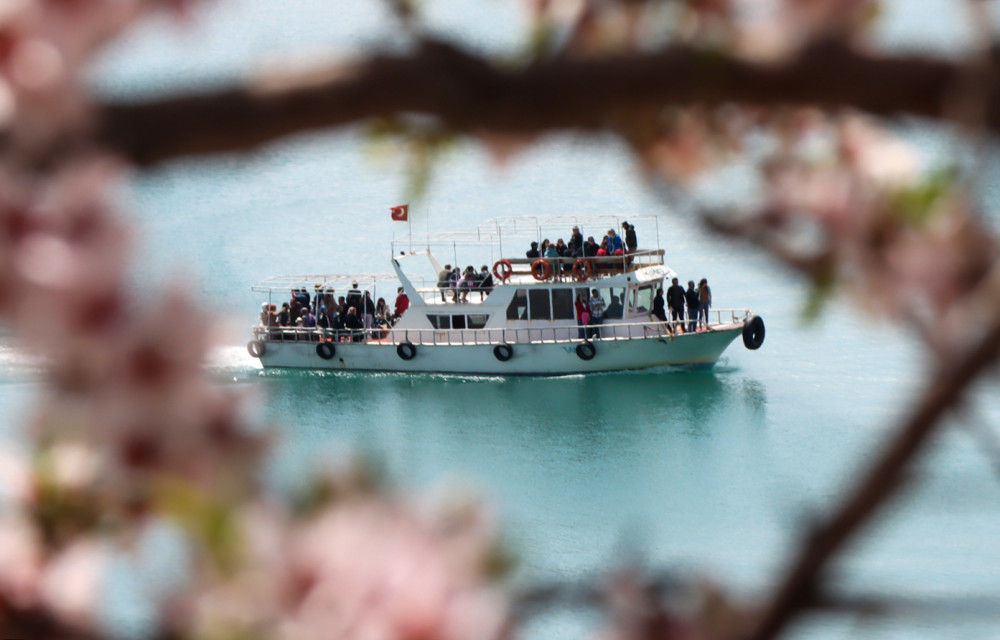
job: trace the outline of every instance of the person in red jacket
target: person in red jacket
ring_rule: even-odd
[[[401,317],[409,307],[409,300],[407,295],[406,295],[402,286],[397,288],[397,295],[395,303],[394,313],[392,319],[393,324]]]

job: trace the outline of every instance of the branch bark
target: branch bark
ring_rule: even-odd
[[[505,68],[443,43],[423,42],[411,55],[377,56],[348,67],[333,67],[297,78],[288,73],[280,87],[253,85],[137,103],[110,103],[98,106],[96,129],[90,134],[99,144],[143,166],[183,156],[249,150],[287,135],[314,129],[343,126],[373,117],[415,114],[430,116],[456,131],[527,135],[562,130],[597,131],[611,127],[622,114],[667,105],[745,103],[763,106],[814,105],[832,109],[850,107],[881,116],[909,115],[948,120],[948,97],[959,82],[964,63],[918,57],[880,57],[859,53],[839,44],[818,44],[780,65],[764,65],[685,47],[672,47],[646,54],[621,55],[597,59],[557,59],[519,68]],[[986,121],[991,130],[1000,132],[1000,105],[995,82],[990,84]]]

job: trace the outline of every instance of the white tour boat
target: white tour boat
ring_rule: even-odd
[[[367,329],[279,326],[263,311],[247,349],[264,367],[379,372],[420,372],[490,375],[560,375],[642,369],[653,367],[711,368],[731,342],[741,336],[747,349],[759,349],[764,339],[764,322],[747,309],[710,309],[709,320],[692,331],[688,320],[663,322],[651,314],[657,287],[666,292],[676,274],[664,262],[661,248],[640,248],[621,256],[541,259],[505,257],[504,249],[523,257],[532,239],[569,236],[571,227],[579,227],[584,237],[603,238],[608,229],[622,230],[622,218],[565,217],[540,219],[519,217],[490,220],[471,234],[452,233],[432,238],[409,236],[393,242],[391,262],[394,274],[280,276],[252,286],[252,291],[268,296],[264,307],[278,309],[297,294],[307,293],[311,309],[361,290],[371,291],[373,301],[383,296],[392,310],[399,286],[409,298],[409,307],[393,325]],[[465,270],[465,265],[488,265],[493,287],[439,287],[442,255],[454,255],[446,262]],[[608,305],[600,326],[580,326],[575,301],[581,292],[589,299],[594,288]],[[659,236],[656,217],[635,217],[643,237]],[[474,262],[472,245],[479,245]]]

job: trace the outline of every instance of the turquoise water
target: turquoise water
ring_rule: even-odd
[[[354,129],[275,144],[250,157],[175,164],[130,178],[121,199],[137,230],[134,278],[139,297],[153,295],[167,278],[186,277],[213,315],[223,342],[208,364],[215,377],[258,396],[282,435],[266,474],[275,487],[294,487],[308,468],[324,468],[359,450],[379,459],[396,482],[412,491],[474,490],[495,505],[520,564],[519,580],[584,579],[636,553],[655,567],[707,574],[748,595],[771,583],[809,519],[829,512],[839,493],[871,457],[924,372],[925,362],[907,335],[865,317],[843,300],[833,302],[814,325],[799,320],[808,293],[798,281],[756,253],[706,234],[695,219],[647,185],[617,142],[560,136],[541,141],[500,167],[479,147],[459,145],[436,166],[428,197],[412,206],[414,228],[448,231],[467,228],[495,215],[658,214],[668,263],[685,279],[709,278],[718,307],[751,307],[767,321],[767,341],[757,353],[734,344],[713,371],[692,373],[664,371],[545,379],[262,372],[243,347],[260,302],[248,290],[253,282],[284,273],[388,271],[389,242],[406,227],[390,221],[387,208],[405,199],[406,163],[400,149],[374,149],[360,131]],[[990,458],[958,425],[942,434],[932,455],[921,462],[914,485],[852,550],[836,576],[845,589],[947,597],[1000,594],[1000,488]],[[210,8],[206,23],[164,33],[159,23],[110,53],[97,82],[109,92],[145,93],[236,76],[255,68],[266,55],[331,44],[342,50],[368,46],[390,33],[377,3],[347,2],[334,13],[323,3],[243,0]],[[461,29],[476,47],[512,47],[521,21],[514,2],[428,4],[440,28]],[[991,620],[929,615],[861,623],[860,636],[884,638],[992,637]],[[0,404],[8,415],[21,411],[32,391],[31,367],[5,342],[0,351]],[[940,26],[922,44],[935,47],[961,29],[933,15],[941,3],[921,3],[921,9],[889,20],[887,40],[909,38],[932,19]],[[798,638],[859,636],[855,621],[817,617],[794,628]],[[723,181],[697,186],[716,199],[736,199],[754,186],[738,167]],[[532,627],[540,638],[579,638],[580,618],[560,615]],[[987,427],[1000,424],[1000,401],[984,386],[969,409]],[[482,264],[480,256],[462,254],[458,263]]]

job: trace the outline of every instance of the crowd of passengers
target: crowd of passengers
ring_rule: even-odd
[[[316,332],[317,338],[321,333],[337,341],[362,341],[367,336],[381,337],[382,333],[394,325],[409,307],[409,299],[402,287],[398,287],[394,307],[390,308],[383,297],[374,302],[370,291],[358,289],[358,283],[354,282],[346,295],[337,297],[334,289],[316,283],[312,296],[306,288],[292,289],[290,301],[282,303],[280,310],[273,304],[263,303],[260,318],[261,326],[272,328],[299,328],[325,330]]]
[[[468,295],[472,292],[478,292],[482,301],[494,288],[493,276],[488,267],[484,264],[478,272],[472,265],[467,266],[463,273],[458,267],[453,267],[447,263],[439,273],[437,286],[440,290],[441,299],[446,302],[449,296],[454,303],[463,303],[468,302]]]
[[[585,242],[578,226],[572,228],[568,244],[561,237],[553,244],[547,239],[542,240],[541,245],[537,242],[531,242],[530,247],[525,256],[530,259],[553,258],[589,258],[594,257],[617,256],[636,252],[638,245],[634,226],[625,221],[621,224],[624,231],[624,238],[616,233],[614,229],[609,229],[599,245],[595,240],[594,236],[588,236]]]
[[[711,290],[706,279],[702,278],[696,289],[694,281],[688,281],[687,291],[679,284],[679,280],[675,277],[667,291],[666,300],[662,288],[657,288],[650,313],[658,320],[665,323],[668,332],[692,333],[709,324],[709,315],[712,299]],[[612,289],[610,304],[605,299],[595,287],[589,297],[583,292],[577,294],[575,304],[579,339],[601,338],[601,327],[606,319],[621,319],[624,314],[624,303],[625,293],[615,294]],[[687,312],[687,320],[685,323],[685,308]]]

